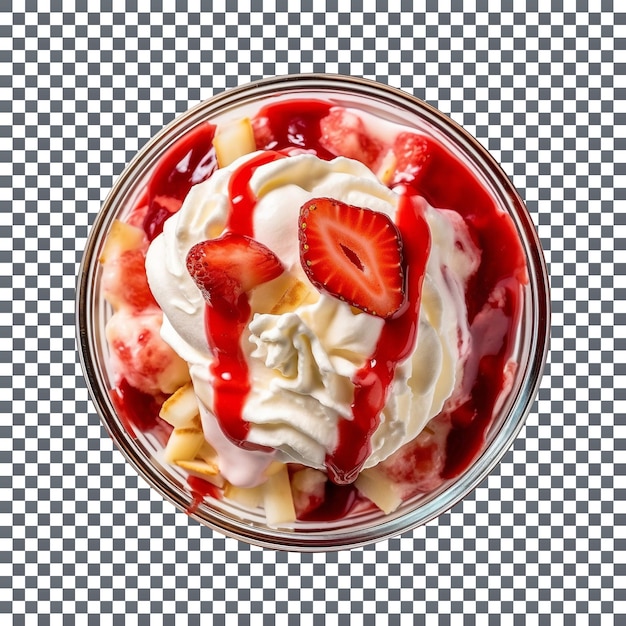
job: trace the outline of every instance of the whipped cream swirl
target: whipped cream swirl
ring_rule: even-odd
[[[297,229],[299,209],[310,198],[325,197],[383,212],[394,219],[399,196],[380,183],[376,176],[361,163],[341,157],[326,162],[310,154],[300,154],[262,165],[253,173],[249,185],[257,200],[253,218],[254,238],[276,253],[285,268],[284,276],[256,289],[251,298],[252,318],[240,341],[249,367],[250,390],[241,416],[249,423],[248,441],[271,451],[253,450],[237,446],[225,437],[213,413],[214,396],[210,370],[212,358],[205,333],[205,301],[186,269],[185,259],[192,245],[223,233],[230,209],[229,184],[232,173],[253,155],[243,157],[191,190],[180,211],[166,221],[162,234],[151,243],[146,262],[149,284],[164,314],[161,336],[187,362],[200,405],[205,436],[218,453],[222,475],[234,485],[253,486],[265,480],[263,473],[272,460],[292,461],[323,470],[325,457],[337,444],[339,420],[353,419],[351,408],[354,391],[352,379],[376,346],[384,321],[365,313],[355,313],[350,306],[332,297],[317,293],[300,266]],[[425,216],[431,230],[432,248],[424,281],[417,344],[411,357],[398,365],[385,408],[370,443],[371,451],[364,467],[372,467],[419,434],[431,418],[438,414],[457,388],[462,367],[469,350],[469,333],[464,294],[466,281],[475,271],[481,257],[458,214],[427,207]],[[300,301],[292,310],[272,312],[285,284],[302,284]]]

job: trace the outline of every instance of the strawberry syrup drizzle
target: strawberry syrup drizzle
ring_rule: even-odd
[[[251,316],[251,310],[247,294],[242,294],[235,305],[227,308],[205,304],[205,333],[214,357],[210,367],[214,382],[214,396],[213,411],[225,435],[236,444],[247,449],[266,449],[247,441],[249,423],[243,419],[243,410],[246,398],[250,390],[249,372],[247,362],[241,346],[241,338]],[[250,187],[250,179],[258,167],[285,156],[271,150],[261,153],[241,166],[232,174],[229,186],[230,209],[226,230],[253,238],[253,218],[256,199]]]
[[[229,184],[229,190],[230,210],[226,230],[242,235],[253,237],[254,233],[253,222],[254,210],[256,203],[256,198],[250,187],[250,181],[257,168],[286,156],[278,152],[269,150],[260,153],[252,159],[242,165],[232,174]]]
[[[210,366],[210,371],[213,376],[214,396],[213,411],[225,435],[237,445],[244,445],[249,429],[249,424],[241,417],[246,398],[250,390],[247,362],[243,353],[240,340],[249,320],[251,311],[247,296],[243,293],[235,308],[228,310],[214,307],[207,303],[205,307],[205,333],[214,358]]]
[[[403,241],[412,243],[403,247],[406,281],[406,302],[400,313],[385,322],[373,353],[356,373],[353,380],[355,389],[352,407],[353,420],[340,420],[337,448],[325,458],[330,480],[338,484],[350,484],[356,479],[371,451],[370,440],[380,422],[380,415],[386,403],[398,364],[410,356],[416,345],[423,279],[430,250],[430,231],[419,202],[413,201],[405,189],[400,194],[396,221]]]

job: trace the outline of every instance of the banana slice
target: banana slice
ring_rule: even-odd
[[[372,467],[361,472],[355,483],[358,490],[386,514],[393,512],[401,504],[402,500],[396,490],[394,483],[381,472]]]
[[[310,300],[313,301],[313,292],[301,281],[294,279],[273,306],[269,313],[278,315],[289,312],[294,311],[297,307]]]
[[[252,125],[249,118],[243,118],[239,120],[225,124],[219,127],[213,143],[215,149],[218,166],[222,168],[230,164],[240,157],[255,151],[256,147]]]
[[[195,427],[187,428],[175,428],[170,435],[169,439],[164,451],[164,457],[167,462],[172,463],[176,463],[180,461],[190,461],[194,460],[202,445],[205,440],[202,430]]]
[[[195,417],[199,415],[199,408],[192,384],[190,382],[177,389],[163,404],[159,416],[175,428],[183,428],[190,425]]]
[[[204,461],[195,459],[190,461],[180,460],[175,462],[176,465],[189,472],[221,488],[224,486],[225,482],[219,471],[219,467],[214,464],[207,463]]]
[[[273,526],[277,526],[294,522],[296,517],[287,467],[283,464],[279,471],[274,472],[263,486],[264,498],[264,506],[268,525]]]
[[[244,488],[235,486],[227,482],[224,487],[224,496],[229,499],[247,508],[255,509],[263,503],[264,497],[264,485],[251,488]]]
[[[196,458],[200,459],[209,464],[219,467],[218,457],[217,453],[211,445],[205,440],[196,455]]]

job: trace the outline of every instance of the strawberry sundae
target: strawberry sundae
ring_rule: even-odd
[[[161,443],[163,461],[183,470],[197,506],[204,496],[227,499],[245,508],[264,510],[269,526],[342,518],[375,507],[389,513],[415,494],[431,492],[466,470],[481,452],[499,406],[504,400],[516,368],[514,357],[527,265],[511,218],[496,206],[485,183],[450,149],[424,131],[324,100],[292,98],[273,101],[250,116],[213,125],[204,121],[186,133],[158,160],[145,191],[122,220],[114,223],[101,257],[103,293],[114,311],[105,329],[117,382],[112,394],[128,432],[148,433]]]

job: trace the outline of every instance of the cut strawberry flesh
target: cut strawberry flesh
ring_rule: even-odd
[[[365,127],[360,117],[342,108],[335,108],[325,117],[321,119],[320,124],[321,135],[320,140],[321,145],[336,156],[342,156],[358,160],[373,169],[379,159],[382,149],[381,144],[367,134]]]
[[[399,310],[404,301],[404,275],[402,263],[401,239],[398,229],[387,215],[369,209],[353,206],[328,198],[317,198],[309,201],[301,207],[299,219],[299,235],[301,264],[309,279],[316,288],[368,313],[384,318],[390,317]]]
[[[140,312],[125,308],[115,313],[110,319],[106,328],[107,340],[111,350],[111,359],[115,371],[133,387],[145,393],[155,395],[162,393],[169,394],[173,392],[188,380],[188,369],[186,364],[162,339],[160,335],[162,320],[162,313],[160,309],[153,307]]]
[[[425,166],[431,155],[430,142],[423,136],[408,132],[400,132],[396,138],[393,145],[393,151],[396,158],[396,171],[392,181],[392,185],[403,183],[409,183],[414,180]]]
[[[445,443],[451,428],[450,415],[443,414],[430,421],[427,427],[412,441],[406,444],[377,466],[380,471],[392,480],[402,494],[404,500],[418,493],[431,491],[438,487],[443,481],[442,473],[446,462],[446,447]]]
[[[188,253],[186,262],[188,270],[209,305],[226,310],[236,308],[240,297],[258,285],[278,277],[283,271],[282,264],[275,254],[258,241],[244,235],[228,232],[221,237],[196,244]]]

